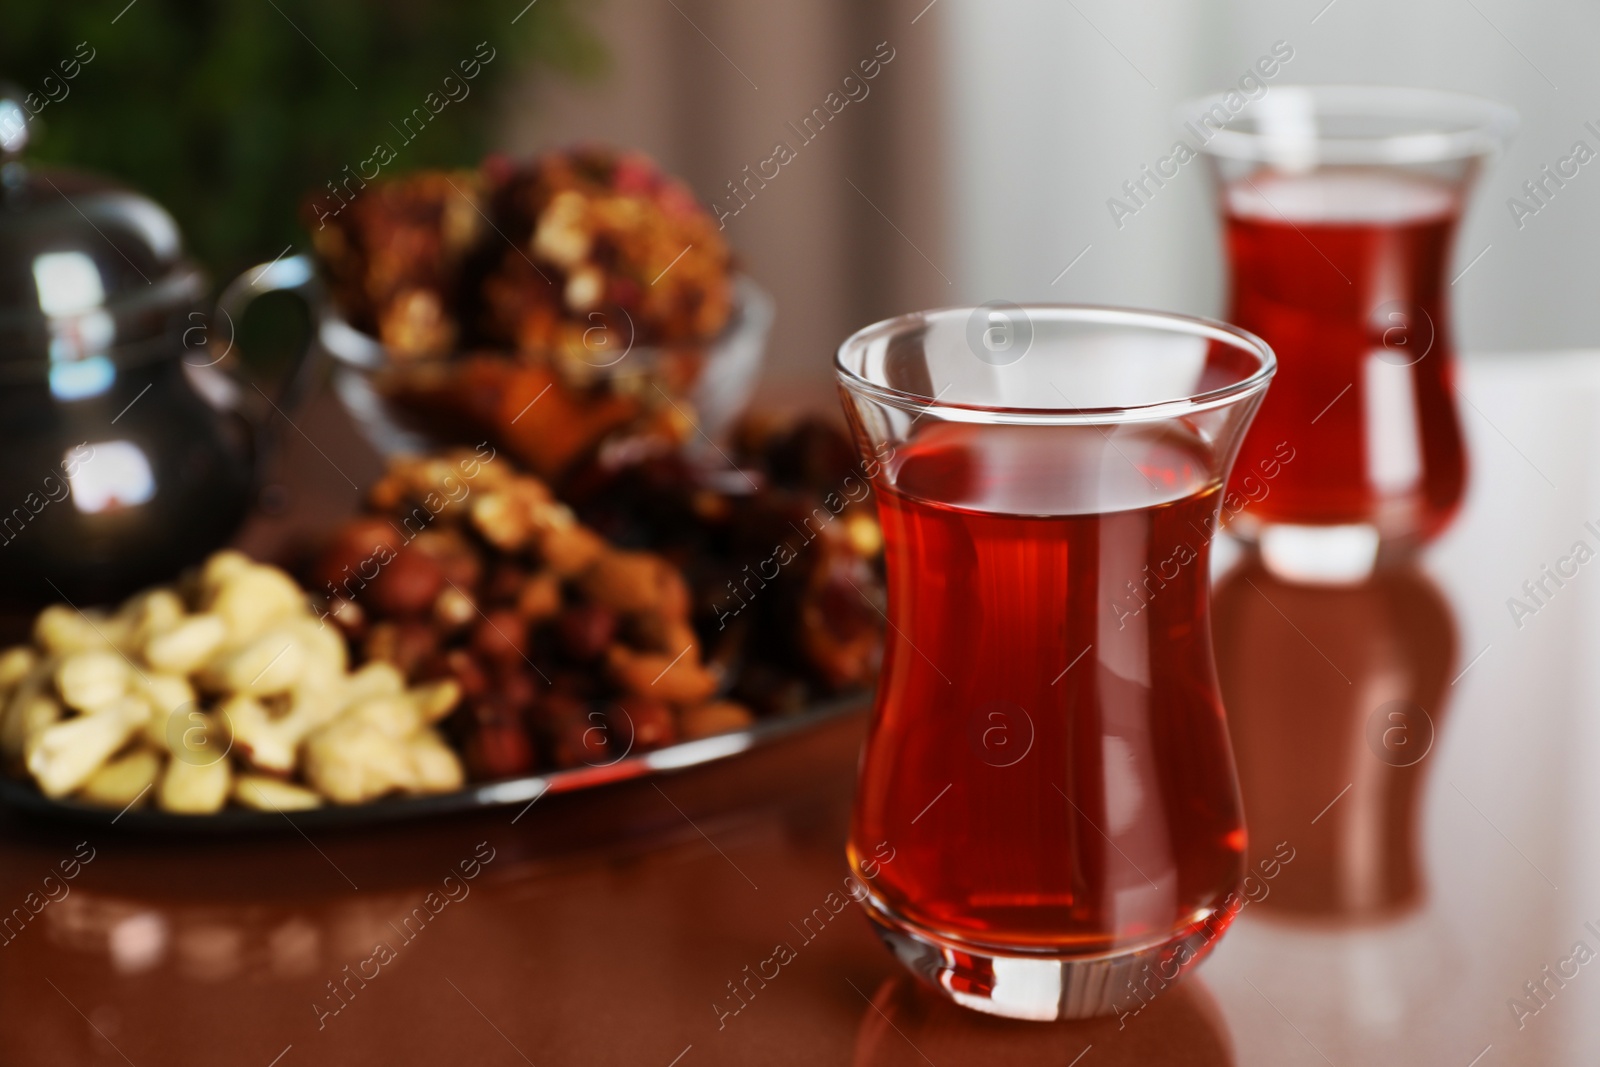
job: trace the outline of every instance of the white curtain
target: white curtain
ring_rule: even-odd
[[[1108,302],[1214,314],[1222,309],[1221,257],[1204,173],[1193,163],[1118,228],[1105,202],[1172,148],[1172,107],[1188,98],[1225,88],[1282,40],[1295,51],[1273,82],[1355,82],[1448,88],[1502,100],[1520,111],[1523,125],[1509,152],[1494,163],[1476,193],[1456,251],[1455,274],[1487,247],[1491,248],[1454,287],[1461,348],[1517,350],[1600,345],[1600,300],[1596,300],[1596,235],[1600,230],[1600,161],[1589,165],[1519,230],[1505,202],[1546,163],[1554,165],[1580,138],[1600,152],[1600,138],[1583,127],[1600,120],[1600,79],[1591,48],[1600,37],[1600,8],[1573,0],[1520,4],[1502,0],[1218,0],[939,0],[948,57],[944,81],[958,281],[965,299],[1045,299]],[[1050,283],[1086,246],[1092,249],[1054,284]]]

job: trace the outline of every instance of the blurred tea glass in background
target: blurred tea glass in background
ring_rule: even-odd
[[[1287,440],[1297,457],[1238,517],[1231,530],[1261,542],[1266,561],[1283,572],[1310,578],[1359,574],[1369,567],[1380,543],[1414,545],[1440,532],[1463,498],[1467,467],[1454,383],[1454,346],[1449,298],[1451,253],[1464,202],[1484,160],[1501,146],[1516,121],[1509,108],[1457,94],[1401,88],[1284,86],[1272,89],[1237,116],[1221,94],[1181,108],[1184,130],[1199,139],[1217,180],[1231,279],[1230,320],[1263,336],[1279,355],[1283,370],[1242,450],[1240,471],[1248,470]]]

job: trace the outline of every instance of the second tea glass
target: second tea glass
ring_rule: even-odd
[[[917,974],[960,1004],[1000,1015],[1043,1020],[1132,1011],[1206,953],[1236,912],[1246,842],[1231,750],[1215,676],[1209,623],[1208,559],[1229,467],[1276,365],[1270,348],[1250,334],[1207,320],[1110,308],[996,305],[913,314],[869,327],[846,340],[836,360],[842,398],[877,499],[885,541],[890,626],[875,709],[861,767],[849,852],[863,904],[892,950]]]
[[[1181,112],[1187,134],[1198,141],[1217,178],[1231,281],[1230,321],[1263,337],[1276,351],[1282,370],[1245,443],[1230,488],[1243,509],[1231,531],[1261,542],[1268,562],[1315,579],[1318,570],[1349,568],[1356,578],[1384,545],[1412,546],[1442,530],[1465,492],[1466,460],[1454,389],[1450,267],[1458,225],[1471,185],[1485,158],[1501,147],[1515,123],[1514,113],[1501,105],[1458,94],[1417,89],[1353,86],[1281,86],[1250,103],[1233,93],[1190,103]]]

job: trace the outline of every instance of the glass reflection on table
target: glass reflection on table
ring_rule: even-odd
[[[1213,620],[1219,678],[1237,759],[1253,868],[1266,857],[1294,853],[1271,880],[1246,888],[1249,903],[1206,973],[1235,1028],[1276,1033],[1284,1044],[1275,1062],[1393,1064],[1429,1062],[1463,989],[1468,960],[1434,894],[1449,888],[1430,885],[1427,825],[1437,817],[1423,797],[1438,792],[1458,650],[1458,623],[1449,601],[1414,561],[1383,564],[1350,585],[1304,585],[1273,575],[1258,557],[1248,556],[1215,584]]]
[[[1136,1013],[1081,1021],[1046,1023],[1017,1021],[976,1013],[949,1002],[907,975],[896,975],[882,982],[863,1013],[856,1037],[853,1067],[923,1067],[927,1064],[983,1064],[987,1067],[1062,1066],[1085,1061],[1098,1067],[1180,1065],[1187,1067],[1233,1067],[1235,1058],[1225,1022],[1203,980],[1191,973]]]
[[[1264,913],[1340,922],[1378,921],[1414,911],[1424,899],[1425,883],[1418,854],[1420,797],[1445,720],[1457,635],[1450,606],[1433,582],[1412,563],[1377,569],[1357,584],[1333,586],[1296,585],[1276,576],[1253,554],[1220,581],[1214,593],[1215,654],[1244,797],[1252,867],[1285,842],[1295,851],[1291,868],[1258,902]]]

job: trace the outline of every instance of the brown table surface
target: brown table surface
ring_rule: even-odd
[[[863,716],[710,767],[539,802],[513,825],[514,809],[369,830],[184,841],[69,829],[0,810],[0,913],[49,888],[54,900],[0,948],[0,1065],[599,1064],[1180,1064],[1596,1064],[1600,1056],[1600,926],[1599,564],[1560,564],[1571,576],[1532,603],[1521,588],[1582,543],[1600,551],[1600,488],[1594,479],[1600,354],[1573,353],[1469,360],[1462,375],[1474,481],[1461,519],[1420,561],[1347,589],[1292,588],[1247,563],[1224,561],[1215,600],[1218,652],[1255,854],[1294,849],[1204,965],[1135,1016],[1077,1024],[1010,1024],[942,1004],[903,975],[852,906],[807,939],[794,926],[845,883],[842,850]],[[245,542],[266,544],[331,519],[376,467],[323,398],[300,415],[281,466],[294,472],[287,515],[256,523]],[[796,956],[732,1015],[730,988],[784,941]],[[75,854],[92,857],[69,883],[44,879]],[[445,879],[473,856],[491,856],[469,883]],[[1513,619],[1510,596],[1538,609]]]

